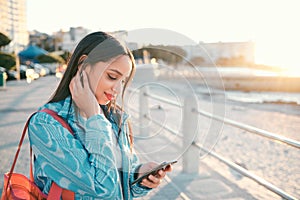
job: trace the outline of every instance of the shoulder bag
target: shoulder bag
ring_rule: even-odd
[[[45,199],[54,200],[58,200],[62,198],[64,200],[73,200],[75,195],[73,191],[63,189],[54,182],[52,184],[48,195],[44,194],[38,187],[34,182],[33,174],[32,153],[32,149],[30,146],[30,178],[22,174],[14,173],[14,169],[16,164],[21,147],[27,131],[29,122],[32,116],[37,113],[37,111],[30,116],[25,125],[18,147],[13,163],[9,172],[4,174],[4,184],[2,193],[1,200],[47,200]],[[44,112],[52,116],[57,121],[62,124],[62,126],[70,131],[70,133],[74,134],[70,127],[57,113],[52,110],[48,109],[44,109],[39,112]]]

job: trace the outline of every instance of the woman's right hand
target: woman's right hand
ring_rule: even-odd
[[[80,72],[78,71],[71,81],[69,87],[72,97],[72,98],[76,105],[79,109],[80,114],[84,117],[88,119],[89,117],[102,113],[101,107],[99,105],[97,101],[95,96],[90,88],[88,78],[86,73],[85,71],[81,71],[83,84],[81,83],[80,76]]]
[[[155,175],[150,174],[149,176],[145,178],[141,181],[141,185],[142,185],[149,188],[154,188],[158,187],[162,180],[166,175],[167,172],[171,172],[172,170],[172,165],[168,165],[165,169],[162,169],[158,171]],[[149,162],[144,164],[139,168],[139,175],[138,177],[142,176],[145,173],[152,170],[154,168],[158,166],[158,164],[153,162]]]

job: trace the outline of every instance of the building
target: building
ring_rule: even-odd
[[[113,36],[119,40],[120,41],[125,42],[127,38],[128,34],[129,33],[125,30],[118,30],[120,31],[106,32],[109,34]]]
[[[29,44],[32,45],[36,45],[45,50],[51,52],[55,50],[54,43],[54,41],[53,36],[49,35],[45,33],[40,32],[36,30],[32,30],[34,31],[29,31]]]
[[[254,42],[218,42],[216,43],[199,43],[199,45],[187,45],[182,47],[186,52],[187,53],[187,57],[186,59],[190,61],[196,58],[202,58],[203,63],[201,64],[206,65],[212,65],[217,64],[221,61],[226,59],[231,61],[239,59],[245,63],[251,64],[255,63],[255,56],[254,58],[255,50],[255,46]]]
[[[57,32],[53,35],[55,43],[55,50],[62,50],[66,51],[71,52],[73,51],[75,47],[81,39],[91,32],[91,30],[83,28],[84,27],[72,27],[66,32],[61,30]]]
[[[18,52],[22,50],[28,45],[29,39],[29,35],[27,29],[26,5],[26,0],[0,0],[0,32],[1,32],[6,35],[12,40],[9,45],[6,46],[3,50],[7,52]]]
[[[135,42],[129,42],[127,41],[128,33],[126,30],[121,30],[117,31],[109,32],[107,33],[113,36],[119,40],[120,41],[126,44],[126,45],[130,50],[134,50],[139,49],[141,45],[137,45],[139,44]]]
[[[199,65],[197,64],[208,66],[217,64],[218,65],[241,65],[245,66],[246,65],[250,65],[255,63],[255,46],[254,42],[226,42],[206,43],[202,42],[197,45],[189,45],[179,46],[186,52],[186,56],[183,60],[186,62],[192,62],[193,65]],[[119,31],[109,32],[111,34],[122,41],[125,41],[130,50],[135,50],[143,47],[143,45],[136,42],[128,42],[128,32],[123,30]]]

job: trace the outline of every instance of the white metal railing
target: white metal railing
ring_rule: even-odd
[[[286,199],[290,200],[297,199],[281,189],[272,184],[264,179],[258,176],[244,168],[227,159],[220,155],[219,155],[212,151],[208,150],[201,145],[197,143],[193,143],[193,145],[197,146],[199,148],[220,161],[224,163],[231,168],[246,176],[250,178],[261,185],[274,192],[280,196]]]
[[[205,111],[196,109],[192,106],[197,105],[195,98],[187,97],[185,98],[184,107],[178,103],[156,95],[149,93],[147,87],[145,86],[140,89],[139,94],[139,103],[140,107],[139,112],[139,118],[141,125],[140,127],[143,127],[150,119],[148,115],[148,97],[174,106],[179,107],[184,109],[184,113],[183,124],[184,135],[180,134],[174,130],[157,120],[151,119],[154,123],[161,126],[166,130],[171,133],[183,139],[183,147],[187,146],[187,144],[193,141],[191,146],[188,149],[184,150],[183,159],[183,171],[189,173],[193,173],[198,172],[199,166],[199,162],[189,162],[195,158],[195,157],[200,155],[200,149],[206,152],[217,159],[245,176],[246,176],[273,192],[286,199],[296,199],[296,198],[262,178],[250,172],[246,169],[240,166],[218,154],[212,151],[208,150],[196,142],[193,134],[197,128],[198,119],[198,115],[200,115],[219,121],[223,122],[228,125],[239,128],[248,132],[254,133],[260,136],[266,137],[266,138],[282,142],[283,143],[295,148],[300,148],[300,142],[283,136],[260,129],[255,127],[222,117],[214,115]],[[148,134],[149,129],[142,128],[143,136]]]
[[[160,101],[168,104],[171,105],[178,107],[182,108],[181,107],[183,106],[174,101],[170,100],[167,99],[153,94],[145,93],[144,94],[144,95],[156,100],[159,100]]]
[[[198,110],[194,109],[193,112],[197,112],[199,114],[213,119],[219,121],[224,122],[224,123],[241,129],[249,132],[257,134],[261,136],[266,137],[270,139],[276,140],[286,144],[297,148],[300,149],[300,142],[297,141],[283,136],[266,131],[249,125],[238,122],[233,120],[218,116],[212,114],[202,110]]]
[[[223,117],[211,114],[211,113],[205,111],[192,108],[192,112],[196,112],[201,115],[205,116],[224,123],[241,129],[264,137],[278,141],[297,148],[300,149],[300,142],[280,135],[266,131],[262,129],[242,123]],[[169,100],[165,98],[146,92],[147,89],[143,89],[143,93],[144,97],[149,97],[156,100],[178,107],[182,108],[183,106],[174,101]],[[147,114],[147,109],[145,109],[144,115]],[[141,102],[145,102],[143,97]],[[139,96],[142,96],[141,92]],[[147,106],[147,103],[143,104]]]

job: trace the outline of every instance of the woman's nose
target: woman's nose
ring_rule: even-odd
[[[120,81],[118,81],[114,86],[112,90],[117,94],[119,94],[121,92],[122,88],[122,82]]]

